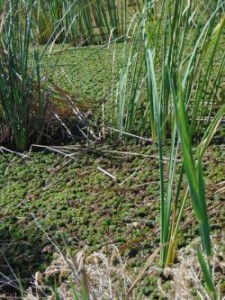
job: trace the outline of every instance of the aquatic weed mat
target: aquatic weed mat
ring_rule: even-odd
[[[139,50],[144,53],[144,43],[140,40],[134,45],[131,37],[130,41],[129,38],[126,43],[116,43],[116,41],[112,41],[106,44],[100,46],[74,47],[69,44],[53,44],[48,46],[43,56],[40,64],[44,71],[45,75],[48,74],[48,76],[63,88],[72,92],[97,99],[105,98],[110,99],[113,95],[115,98],[118,81],[121,75],[121,71],[130,63],[129,58],[133,48],[133,55],[136,55]],[[218,70],[224,51],[225,32],[224,32],[214,58],[213,65],[212,82]],[[159,42],[161,46],[159,48],[159,61],[156,62],[156,73],[160,73],[161,60],[163,57],[163,31],[162,33],[162,38]],[[223,98],[224,84],[225,74],[223,70],[222,81],[222,86],[218,94],[219,101]],[[193,37],[191,31],[188,42],[187,40],[186,51],[188,55],[193,41]],[[129,88],[132,81],[132,68],[130,68],[128,77],[131,79],[126,81]],[[206,66],[207,59],[202,63]],[[144,67],[142,73],[144,78]],[[40,45],[40,49],[44,48]],[[207,94],[211,94],[208,90]],[[139,63],[141,64],[141,58]]]
[[[145,67],[143,64],[144,47],[141,40],[134,46],[131,40],[124,44],[113,43],[108,45],[76,48],[67,44],[63,45],[54,45],[48,49],[42,59],[41,64],[43,73],[60,87],[70,92],[77,106],[82,110],[83,107],[89,111],[89,120],[98,129],[105,125],[118,127],[118,114],[121,101],[124,101],[124,122],[135,91],[136,97],[135,125],[131,129],[133,133],[140,134],[140,132],[147,134],[148,130],[148,119],[143,118],[143,113],[145,116],[148,103],[145,76]],[[202,130],[196,135],[198,140],[209,123],[209,119],[215,115],[219,107],[224,103],[225,75],[224,68],[221,69],[221,79],[215,82],[223,54],[224,44],[224,38],[222,38],[213,59],[212,70],[206,80],[203,80],[207,64],[210,59],[210,49],[206,54],[204,59],[196,72],[196,79],[192,84],[189,115],[191,117],[196,97],[199,92],[199,86],[202,86],[201,97],[201,108],[195,119],[196,123],[202,122]],[[162,63],[163,55],[163,45],[160,44],[158,57],[155,62],[155,69],[157,80],[160,79],[161,74],[160,67]],[[138,76],[137,81],[137,89],[133,91],[134,85],[132,85],[134,73],[133,67],[136,55],[138,56],[137,61]],[[191,47],[194,38],[190,31],[190,40],[188,40],[185,52],[187,56],[192,52]],[[224,132],[224,126],[218,139],[220,144],[225,142],[222,136]],[[185,70],[185,65],[180,74],[183,78]],[[215,98],[213,106],[211,101],[215,93]],[[62,108],[66,106],[62,100],[61,105]],[[70,115],[69,109],[64,112]]]
[[[41,65],[44,69],[44,72],[49,75],[51,79],[58,83],[61,87],[74,93],[91,98],[97,99],[107,97],[115,93],[116,85],[119,78],[119,71],[125,59],[124,54],[125,50],[123,44],[115,44],[108,47],[107,45],[101,46],[94,46],[75,48],[68,44],[63,45],[55,45],[47,51],[42,59]]]
[[[111,144],[92,147],[77,146],[55,147],[48,151],[31,152],[25,157],[17,156],[13,154],[0,154],[0,183],[1,191],[0,206],[1,272],[10,276],[9,264],[24,283],[29,283],[32,274],[38,270],[43,270],[50,264],[55,248],[46,236],[45,231],[66,254],[67,250],[73,255],[85,246],[89,246],[87,252],[90,254],[101,249],[105,246],[115,244],[131,273],[143,266],[149,256],[159,245],[159,185],[158,158],[156,146],[131,143],[116,145]],[[204,159],[204,171],[206,178],[206,187],[211,230],[219,236],[224,229],[225,223],[224,203],[225,197],[225,146],[211,146],[208,149]],[[184,247],[191,242],[194,237],[198,235],[198,228],[189,202],[188,202],[179,237],[179,247]],[[155,295],[159,289],[155,287],[157,280],[146,277],[142,283],[141,288],[145,295]],[[217,238],[218,247],[224,247],[221,240]],[[164,161],[167,165],[168,159],[165,152]],[[38,222],[37,226],[34,216]]]

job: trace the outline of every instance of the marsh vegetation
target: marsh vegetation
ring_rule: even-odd
[[[0,186],[1,190],[0,231],[1,243],[0,264],[1,294],[7,299],[110,299],[221,299],[225,296],[224,267],[224,237],[225,127],[225,52],[225,1],[168,1],[115,0],[15,1],[1,1],[0,44]]]

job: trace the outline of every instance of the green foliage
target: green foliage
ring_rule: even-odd
[[[213,283],[211,271],[209,270],[208,265],[207,265],[201,252],[202,251],[198,251],[198,259],[202,270],[207,287],[211,293],[212,292],[215,296],[215,290],[214,283]],[[216,299],[216,297],[213,298]]]
[[[193,5],[184,1],[174,1],[172,5],[169,1],[162,1],[161,17],[154,25],[149,21],[153,18],[151,14],[151,2],[146,5],[144,13],[143,32],[145,47],[145,59],[147,84],[149,119],[152,138],[157,141],[159,150],[160,198],[161,245],[169,245],[161,250],[161,261],[163,266],[173,263],[176,255],[176,237],[186,201],[189,193],[192,201],[192,207],[199,225],[203,248],[207,256],[211,256],[211,249],[210,234],[202,166],[202,157],[218,126],[224,113],[224,106],[216,113],[215,106],[217,102],[215,90],[211,90],[209,99],[206,95],[209,88],[209,81],[212,76],[215,87],[223,80],[224,60],[224,53],[217,67],[218,71],[214,77],[214,60],[219,48],[219,43],[224,26],[224,17],[217,19],[218,6],[207,21],[206,15],[197,10],[196,14],[206,21],[204,27],[199,22],[192,27],[190,21],[193,15]],[[165,185],[165,167],[163,160],[164,143],[168,141],[168,136],[171,145],[168,175],[169,180]],[[200,136],[205,129],[206,133],[195,154],[193,150],[193,136]],[[174,175],[179,165],[178,160],[178,154],[182,150],[182,164],[180,168],[180,176],[178,182],[174,180]],[[182,193],[182,186],[184,186],[184,173],[186,176],[188,185]],[[175,185],[174,192],[171,188]],[[162,34],[162,42],[159,41]],[[198,86],[193,90],[194,85]],[[205,102],[207,107],[205,110]]]
[[[61,42],[66,39],[66,41],[71,43],[76,46],[96,43],[97,44],[105,42],[109,39],[120,39],[126,32],[127,23],[129,19],[127,12],[134,13],[136,9],[141,11],[142,4],[142,0],[137,0],[134,8],[130,7],[127,0],[122,0],[118,1],[114,0],[65,0],[61,1],[57,0],[49,1],[45,1],[41,0],[34,3],[35,9],[33,12],[33,17],[37,27],[39,43],[46,43],[50,38],[57,42]]]
[[[33,25],[31,16],[32,12],[32,3],[28,1],[23,4],[16,1],[9,1],[4,9],[8,14],[3,14],[2,23],[2,30],[0,44],[1,57],[0,58],[0,106],[2,110],[1,121],[1,131],[4,139],[4,132],[11,129],[13,138],[16,148],[20,151],[25,150],[28,144],[28,140],[32,139],[37,142],[42,131],[44,122],[43,122],[46,104],[43,92],[41,88],[41,78],[39,64],[39,53],[35,46],[32,50],[32,54],[34,59],[34,67],[30,67],[28,60],[29,56],[29,50],[30,46],[34,41]],[[21,8],[24,12],[24,18],[21,17]]]
[[[212,253],[203,168],[203,157],[225,113],[225,106],[218,101],[218,91],[224,79],[225,54],[221,51],[222,39],[225,27],[224,6],[222,1],[211,1],[209,6],[204,0],[198,5],[195,1],[165,0],[156,8],[154,1],[146,1],[142,13],[140,4],[128,27],[127,20],[127,1],[120,2],[122,10],[116,9],[116,1],[58,1],[49,2],[41,1],[31,1],[23,2],[11,1],[7,2],[1,28],[0,89],[1,129],[3,135],[4,129],[12,130],[13,141],[18,151],[24,151],[30,141],[39,141],[43,132],[46,107],[46,93],[44,92],[40,64],[43,55],[39,53],[38,43],[47,43],[44,51],[51,41],[64,43],[66,39],[76,45],[96,43],[95,36],[100,37],[100,42],[110,39],[115,41],[124,36],[122,65],[120,70],[115,99],[106,108],[113,124],[121,135],[125,132],[140,134],[147,134],[157,143],[159,160],[160,197],[160,222],[161,264],[165,266],[170,265],[175,259],[181,220],[184,214],[184,210],[189,195],[193,211],[200,230],[203,250],[207,257],[207,264],[201,252],[197,254],[208,289],[216,296],[209,261]],[[77,211],[76,229],[81,231],[85,240],[87,227],[98,216],[90,214],[89,206],[85,212]],[[110,216],[101,223],[100,233],[116,229],[114,220]],[[119,199],[108,195],[108,201],[103,208],[113,207],[116,211],[120,205]],[[68,205],[62,183],[58,188],[56,199]],[[20,238],[20,233],[15,229],[14,218],[7,220],[13,237]],[[90,245],[99,242],[99,237],[92,227],[90,231]],[[47,221],[55,230],[61,215],[60,211],[53,221],[49,217]],[[83,190],[79,191],[77,187],[68,196],[83,196]],[[169,162],[165,165],[164,154],[167,148],[169,144]],[[26,193],[18,187],[16,197],[24,198]],[[138,217],[145,217],[147,213],[140,209],[136,211]],[[50,202],[47,194],[45,201],[55,209],[55,200]],[[117,241],[124,242],[126,238],[118,232]],[[38,188],[40,193],[44,191],[45,178]],[[127,206],[120,215],[124,221],[127,214]],[[47,204],[43,204],[41,215],[45,217]],[[74,211],[70,210],[67,216],[73,221]],[[84,287],[83,294],[85,299],[89,298]],[[144,233],[140,230],[136,232],[137,236]],[[93,176],[94,183],[99,180]],[[63,220],[59,225],[66,224]]]

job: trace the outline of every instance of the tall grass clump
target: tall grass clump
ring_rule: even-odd
[[[0,48],[1,53],[0,60],[0,92],[1,122],[2,137],[4,141],[4,135],[12,135],[12,143],[16,146],[17,150],[22,151],[26,149],[28,141],[31,137],[35,141],[37,141],[43,129],[46,101],[41,88],[41,77],[39,65],[39,53],[35,46],[32,18],[33,1],[27,1],[23,2],[17,1],[9,1],[5,4],[4,11],[1,16],[1,25]],[[32,48],[31,53],[33,60],[33,66],[29,65],[30,48]]]
[[[39,41],[45,44],[51,35],[51,32],[55,31],[55,40],[60,43],[66,36],[66,41],[76,46],[106,43],[109,38],[124,40],[123,38],[127,30],[127,25],[133,13],[143,7],[143,1],[139,0],[135,1],[134,5],[129,5],[129,1],[125,0],[118,1],[114,0],[73,0],[61,1],[56,0],[52,1],[38,1],[37,5],[37,9],[34,15],[39,33]]]
[[[112,124],[117,127],[121,135],[123,131],[124,132],[137,133],[143,132],[145,128],[141,128],[143,124],[137,119],[138,113],[144,113],[144,103],[142,99],[144,92],[145,79],[143,75],[143,61],[144,57],[143,52],[143,47],[140,32],[140,14],[136,13],[133,17],[127,29],[126,37],[129,38],[123,43],[122,58],[122,63],[120,67],[119,73],[119,77],[118,81],[115,95],[114,100],[114,114],[112,114]]]
[[[209,222],[207,214],[207,208],[204,179],[202,168],[202,158],[218,127],[225,111],[224,104],[218,109],[217,92],[223,78],[224,62],[224,54],[219,51],[220,40],[225,26],[225,16],[218,18],[218,11],[222,8],[217,6],[208,19],[206,10],[200,10],[187,1],[177,1],[171,2],[166,0],[162,2],[160,19],[153,24],[152,7],[152,2],[148,1],[144,10],[143,33],[145,48],[145,59],[147,83],[147,98],[149,102],[149,120],[152,137],[158,144],[160,169],[160,197],[161,245],[165,245],[161,252],[161,262],[163,266],[167,266],[174,262],[176,256],[177,236],[185,205],[189,194],[195,216],[199,226],[203,251],[207,257],[206,263],[200,250],[198,254],[199,260],[208,288],[215,297],[215,289],[210,271],[209,258],[212,254],[211,247]],[[165,142],[170,145],[170,155],[168,172],[166,170],[163,155]],[[215,69],[214,62],[218,53],[222,56]],[[197,145],[192,143],[196,138],[201,141]],[[182,152],[182,158],[180,163],[178,157]],[[180,174],[176,180],[176,173]],[[165,183],[165,173],[167,178]]]
[[[83,135],[86,139],[85,130],[91,133],[87,120],[75,103],[74,95],[73,95],[61,88],[49,79],[41,63],[44,55],[49,46],[54,44],[63,21],[66,16],[70,11],[70,6],[62,17],[63,18],[58,20],[57,26],[52,29],[51,34],[44,47],[40,47],[40,38],[39,23],[35,15],[39,15],[39,3],[31,0],[23,1],[5,1],[1,18],[1,26],[0,49],[1,53],[0,62],[0,125],[1,135],[0,142],[10,147],[13,146],[19,151],[25,151],[31,143],[39,143],[44,140],[49,142],[55,136],[62,143],[64,139],[73,139],[73,134]],[[66,118],[70,124],[73,117],[74,134],[64,121]],[[62,47],[63,47],[66,37],[63,38]],[[56,67],[58,59],[53,66]],[[81,127],[86,127],[82,131]]]
[[[212,278],[209,263],[211,254],[210,229],[208,217],[202,162],[202,158],[218,127],[225,112],[225,106],[218,96],[224,77],[225,56],[221,46],[225,28],[224,3],[219,1],[210,4],[203,2],[179,0],[171,1],[164,0],[159,3],[154,1],[146,1],[140,19],[141,33],[138,29],[134,34],[136,39],[142,35],[143,42],[141,47],[132,48],[128,58],[126,67],[122,69],[120,80],[118,84],[117,119],[117,126],[121,133],[125,130],[132,133],[147,134],[158,144],[159,157],[160,189],[161,263],[164,267],[173,263],[176,257],[177,237],[187,200],[190,199],[195,216],[199,226],[199,230],[202,242],[202,251],[199,251],[198,256],[207,286],[215,298],[215,289]],[[164,162],[163,155],[169,146],[169,166]],[[144,58],[135,61],[136,57],[140,57],[144,47]],[[128,121],[132,115],[132,122]],[[146,92],[145,97],[142,90]],[[205,262],[204,254],[207,258]]]
[[[121,130],[143,134],[150,134],[153,139],[157,139],[157,131],[154,112],[153,101],[146,95],[150,93],[150,87],[147,76],[148,68],[146,52],[150,47],[153,53],[157,79],[160,83],[159,90],[159,95],[162,124],[162,138],[164,142],[170,137],[174,122],[173,102],[171,96],[168,74],[168,69],[173,68],[173,73],[180,76],[185,88],[185,105],[189,105],[188,115],[194,136],[196,140],[201,138],[204,131],[209,125],[219,105],[218,97],[224,77],[224,55],[221,41],[224,33],[224,20],[221,10],[222,3],[216,7],[208,19],[208,6],[204,6],[204,3],[181,1],[177,9],[175,3],[148,1],[142,13],[137,13],[132,20],[133,24],[129,26],[126,36],[131,38],[131,43],[124,43],[124,64],[121,68],[116,97],[116,105],[114,124]]]

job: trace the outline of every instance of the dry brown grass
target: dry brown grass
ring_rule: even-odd
[[[74,258],[67,256],[66,258],[58,254],[54,254],[54,259],[50,266],[42,273],[38,272],[35,274],[33,286],[28,289],[24,300],[54,299],[54,291],[46,285],[47,281],[51,280],[58,283],[57,292],[61,299],[70,300],[74,300],[71,281],[73,282],[77,292],[79,299],[83,299],[81,293],[81,282],[83,282],[89,298],[91,300],[125,299],[128,291],[134,282],[137,281],[137,275],[133,276],[127,271],[126,263],[124,263],[116,246],[112,245],[104,248],[100,252],[96,252],[90,255],[85,255],[85,249],[77,254]],[[180,250],[178,254],[178,262],[171,267],[164,270],[163,277],[159,274],[163,271],[152,263],[142,276],[142,280],[145,276],[152,277],[157,277],[158,291],[160,297],[165,297],[165,299],[177,300],[212,299],[210,294],[205,287],[202,280],[202,276],[197,257],[197,249],[200,244],[199,239],[196,239],[188,246]],[[225,299],[221,287],[224,282],[225,264],[223,254],[217,246],[214,246],[214,255],[211,260],[213,276],[216,283],[216,288],[218,295],[218,299]],[[139,280],[127,299],[133,300],[152,299],[138,293]],[[218,244],[216,241],[221,238],[224,242],[224,236],[214,235],[212,239],[214,245]],[[165,288],[165,278],[167,278],[170,288]]]
[[[36,300],[41,299],[39,295],[44,295],[45,299],[54,299],[54,291],[46,286],[46,281],[52,280],[58,283],[57,291],[60,296],[60,299],[70,300],[74,299],[71,282],[73,282],[79,299],[83,299],[82,296],[81,286],[83,282],[88,295],[89,299],[103,300],[112,299],[124,299],[129,287],[131,284],[131,280],[126,269],[126,264],[123,263],[117,247],[112,245],[106,247],[100,252],[96,252],[85,257],[85,250],[78,252],[74,258],[67,256],[66,258],[59,254],[54,254],[54,259],[50,266],[42,273],[38,272],[35,274],[33,286],[28,289],[25,300]],[[136,299],[132,293],[130,299]]]

